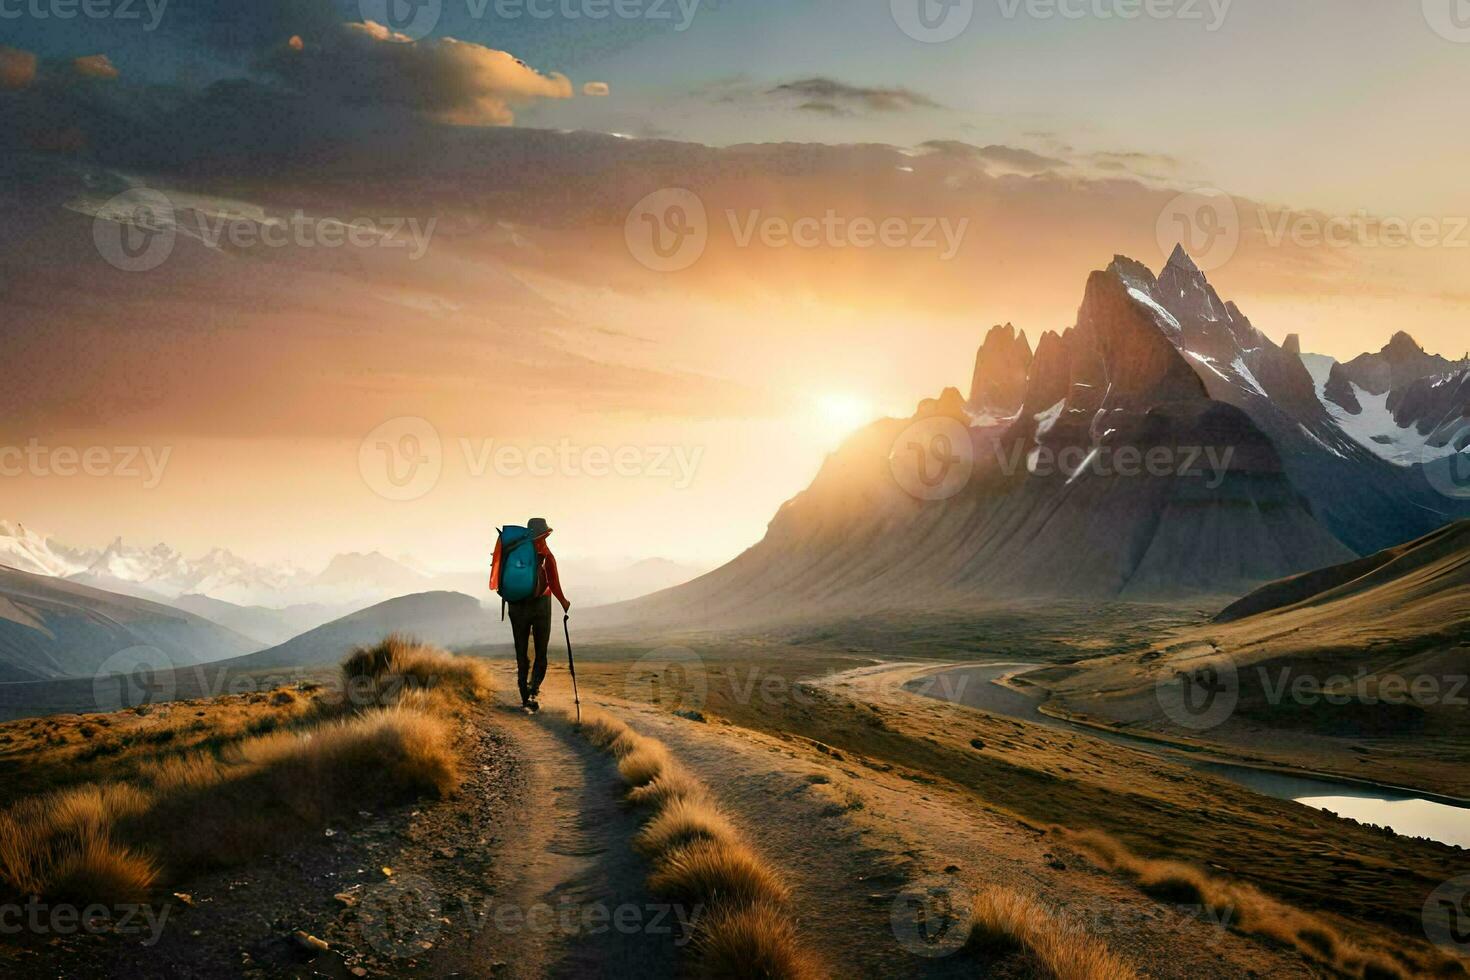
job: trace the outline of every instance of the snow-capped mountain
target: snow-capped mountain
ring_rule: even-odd
[[[364,604],[437,587],[439,578],[415,570],[379,553],[337,555],[317,574],[288,563],[266,564],[251,562],[221,547],[193,559],[163,543],[144,547],[129,545],[119,537],[99,552],[71,548],[18,523],[0,522],[0,566],[69,580],[107,592],[161,602],[173,602],[184,596],[204,596],[234,605],[278,608],[317,603],[333,606]]]
[[[262,565],[250,562],[222,548],[216,548],[196,559],[191,559],[162,543],[147,548],[128,546],[118,537],[87,568],[67,576],[92,586],[120,593],[172,599],[185,594],[206,594],[223,601],[240,604],[270,604],[307,583],[312,576],[290,565]]]
[[[19,523],[0,521],[0,565],[36,574],[63,577],[84,571],[89,563],[85,554],[69,550],[53,542],[47,537]]]
[[[1400,331],[1380,352],[1364,354],[1345,364],[1323,355],[1305,354],[1302,359],[1314,381],[1318,398],[1338,426],[1364,448],[1403,468],[1446,459],[1470,447],[1470,362],[1454,362],[1425,352],[1409,334]]]
[[[1127,282],[1135,298],[1158,309],[1163,331],[1196,370],[1213,398],[1243,409],[1271,439],[1280,452],[1288,477],[1309,501],[1314,513],[1341,541],[1363,555],[1426,535],[1452,518],[1468,516],[1465,505],[1435,490],[1420,469],[1388,463],[1378,445],[1360,438],[1362,429],[1346,422],[1306,366],[1294,335],[1280,346],[1255,327],[1235,303],[1224,301],[1181,247],[1157,277],[1139,263],[1119,257],[1112,270]],[[1364,372],[1397,377],[1399,372],[1367,363]],[[1437,361],[1424,356],[1417,363],[1432,364]],[[1401,339],[1390,346],[1403,348]]]

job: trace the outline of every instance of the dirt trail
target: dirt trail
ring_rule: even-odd
[[[656,903],[642,885],[647,870],[630,845],[639,817],[619,801],[621,784],[612,763],[551,714],[531,717],[507,703],[484,710],[475,725],[480,734],[464,789],[454,802],[421,812],[413,827],[413,842],[396,856],[395,884],[385,886],[348,925],[349,943],[374,947],[378,955],[370,971],[401,975],[516,978],[624,976],[672,976],[687,930],[678,910]],[[410,947],[422,937],[434,944],[417,956]]]
[[[500,821],[506,835],[489,877],[494,898],[486,926],[432,962],[433,974],[485,975],[487,965],[506,964],[494,973],[515,978],[672,975],[682,930],[679,914],[651,899],[642,884],[647,870],[630,845],[640,823],[637,814],[619,802],[622,785],[610,759],[584,742],[570,727],[549,713],[532,718],[515,709],[501,708],[493,720],[513,742],[528,776]]]

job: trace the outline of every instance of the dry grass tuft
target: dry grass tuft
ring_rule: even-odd
[[[701,839],[681,846],[662,855],[648,881],[650,889],[673,900],[714,907],[763,903],[782,904],[789,898],[789,891],[772,870],[741,842]]]
[[[653,856],[665,853],[697,840],[732,842],[738,839],[736,831],[729,821],[706,799],[679,798],[667,801],[643,828],[635,840],[635,847],[646,855]]]
[[[826,975],[824,971],[817,969],[800,945],[791,915],[768,904],[735,908],[708,915],[701,921],[697,948],[701,954],[700,974],[713,980],[746,980],[753,977],[768,978],[772,980],[818,980]]]
[[[1391,980],[1405,975],[1404,971],[1382,954],[1365,949],[1326,920],[1272,898],[1248,884],[1215,877],[1198,868],[1180,862],[1143,858],[1115,839],[1099,831],[1073,832],[1057,827],[1059,834],[1105,869],[1123,874],[1136,882],[1142,891],[1161,900],[1204,907],[1215,920],[1241,933],[1264,937],[1298,950],[1310,960],[1327,966],[1347,976]],[[1464,972],[1458,963],[1434,952],[1434,969]]]
[[[1103,944],[1074,926],[1057,920],[1047,909],[1034,899],[1003,888],[991,887],[977,896],[973,911],[968,949],[1000,954],[1022,951],[1031,962],[1034,974],[1047,980],[1137,980],[1136,972]]]
[[[686,800],[691,802],[708,801],[708,795],[701,783],[674,763],[664,769],[655,779],[641,786],[630,789],[626,798],[636,805],[661,810],[673,802]]]
[[[384,707],[399,703],[410,695],[436,692],[447,686],[452,695],[478,701],[492,690],[492,675],[488,665],[478,659],[454,656],[397,633],[389,635],[373,646],[355,648],[341,666],[343,683],[349,702],[370,707]]]
[[[667,750],[662,744],[652,740],[640,739],[633,748],[619,759],[618,770],[624,781],[633,787],[640,787],[650,783],[663,773],[671,763]]]
[[[38,895],[68,900],[122,902],[142,898],[153,885],[158,870],[155,862],[113,839],[115,826],[146,811],[151,801],[147,795],[128,785],[114,784],[105,786],[84,786],[24,800],[0,817],[0,890],[12,897]]]
[[[604,712],[591,709],[585,711],[581,729],[582,734],[594,747],[610,752],[615,739],[630,731],[622,721]],[[564,715],[569,721],[574,717],[569,712]]]

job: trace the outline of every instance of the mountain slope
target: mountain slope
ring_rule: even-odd
[[[240,606],[204,595],[189,594],[170,600],[168,604],[214,622],[259,642],[263,647],[275,646],[326,623],[356,611],[352,606],[343,607],[318,604],[299,605],[276,609],[258,606]]]
[[[1265,586],[1227,607],[1215,620],[1221,624],[1253,619],[1262,627],[1270,617],[1311,612],[1295,618],[1311,622],[1313,630],[1367,621],[1394,623],[1396,636],[1431,635],[1459,635],[1470,641],[1470,521],[1459,521],[1415,541],[1355,561],[1318,570]]]
[[[1147,649],[1027,674],[1027,679],[1050,692],[1056,710],[1127,729],[1219,742],[1254,758],[1453,794],[1470,795],[1463,763],[1470,740],[1470,716],[1465,709],[1465,677],[1470,674],[1470,521],[1459,521],[1416,541],[1370,556],[1270,584],[1234,603],[1213,623],[1184,630]],[[1218,694],[1190,704],[1187,678],[1203,679]]]
[[[259,644],[198,616],[156,603],[109,593],[57,578],[0,567],[0,681],[22,681],[93,675],[114,655],[133,648],[144,647],[160,650],[175,665],[192,665],[242,655],[259,648]]]
[[[498,616],[472,597],[454,592],[433,592],[391,599],[320,626],[276,647],[233,660],[223,666],[236,670],[327,665],[337,663],[355,646],[374,643],[387,633],[404,633],[424,642],[445,647],[456,647],[509,638],[509,624],[501,626]]]

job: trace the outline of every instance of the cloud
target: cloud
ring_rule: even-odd
[[[814,101],[800,104],[796,108],[800,111],[812,112],[835,116],[850,116],[854,114],[850,111],[832,103]]]
[[[600,97],[608,96],[610,93],[610,88],[609,83],[596,81],[586,83],[583,87],[583,94],[587,96]]]
[[[115,79],[119,77],[119,72],[105,53],[89,56],[77,57],[72,63],[73,68],[76,73],[84,77],[98,79]]]
[[[1094,152],[1087,158],[1097,169],[1110,172],[1137,174],[1141,176],[1163,179],[1162,175],[1178,173],[1180,161],[1172,156],[1165,154],[1130,151],[1122,152]]]
[[[973,158],[988,163],[995,164],[1004,169],[1027,174],[1032,174],[1068,167],[1067,161],[1042,155],[1026,149],[1001,145],[978,146],[955,140],[932,140],[921,144],[921,148],[943,155]]]
[[[853,112],[899,112],[921,109],[942,108],[939,104],[924,94],[902,87],[867,87],[852,85],[827,77],[817,76],[775,86],[766,92],[766,96],[793,97],[803,100],[796,106],[799,110],[843,114]]]
[[[564,99],[573,96],[572,82],[560,73],[542,74],[507,52],[449,38],[415,41],[374,22],[342,24],[319,40],[308,37],[300,48],[285,42],[264,59],[263,68],[299,91],[358,105],[407,109],[453,125],[511,125],[514,121],[514,107],[539,98]]]
[[[30,85],[36,78],[37,58],[33,53],[0,45],[0,91],[23,89]]]

